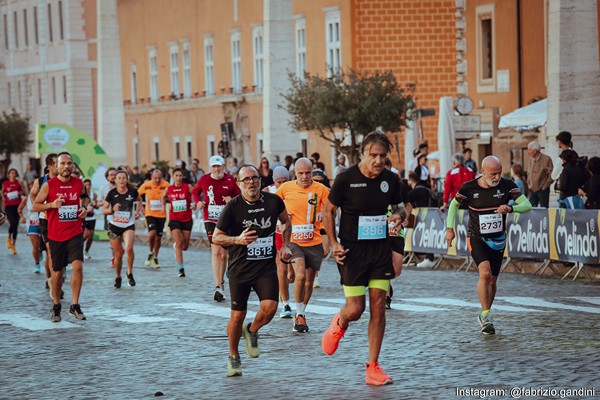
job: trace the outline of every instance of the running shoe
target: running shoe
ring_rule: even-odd
[[[136,284],[136,282],[133,276],[133,274],[127,274],[128,284],[130,287],[134,287]]]
[[[298,314],[294,319],[293,331],[295,332],[304,333],[308,333],[309,329],[307,325],[306,319],[304,315],[300,314]]]
[[[40,249],[39,256],[40,263],[42,263],[44,259],[44,253],[42,249]]]
[[[6,244],[6,248],[9,249],[11,249],[12,244],[10,240],[10,236],[7,240]]]
[[[187,276],[185,274],[184,268],[180,268],[179,271],[178,277],[179,275],[179,277],[183,277]]]
[[[365,381],[367,385],[382,386],[382,385],[393,384],[393,379],[383,371],[378,362],[373,362],[371,363],[366,363],[366,377]]]
[[[153,253],[149,253],[144,263],[146,267],[147,266],[150,266],[154,257]]]
[[[84,258],[87,260],[91,259],[91,254],[90,256],[89,252],[86,251],[84,254]]]
[[[50,288],[48,282],[49,279],[46,279],[45,286],[45,290],[48,290],[49,292]]]
[[[38,264],[37,263],[34,267],[34,273],[39,274],[40,272],[40,265]]]
[[[223,292],[221,288],[217,287],[215,289],[214,296],[214,300],[217,302],[221,302],[225,301],[225,297]]]
[[[13,245],[12,243],[11,248],[12,255],[16,255],[17,253],[16,248],[14,244]]]
[[[324,334],[322,340],[322,348],[326,355],[331,355],[335,353],[339,345],[340,340],[344,337],[346,330],[341,328],[338,324],[339,318],[340,316],[338,312],[333,318],[332,322],[327,330]]]
[[[478,321],[481,327],[481,333],[485,335],[491,335],[495,334],[495,329],[493,323],[493,319],[491,313],[487,312],[483,317],[481,314],[478,317]]]
[[[151,264],[152,267],[156,269],[160,268],[160,265],[158,259],[155,257],[153,257]]]
[[[289,319],[293,318],[293,315],[291,307],[287,304],[285,306],[284,304],[282,311],[280,315],[280,318],[284,318]]]
[[[51,319],[50,317],[51,322],[55,322],[56,323],[61,321],[61,304],[54,304],[53,307],[51,314]]]
[[[69,314],[78,320],[86,320],[86,318],[84,314],[82,312],[79,304],[73,304],[70,306],[69,313]]]
[[[258,342],[259,337],[258,332],[251,333],[249,330],[251,323],[243,325],[243,335],[246,342],[246,352],[250,357],[255,358],[259,357],[260,353],[260,350]]]
[[[229,356],[228,360],[227,369],[227,376],[230,377],[238,376],[242,376],[242,369],[241,360],[239,355],[234,355],[236,356]]]
[[[123,278],[119,277],[115,279],[114,288],[116,289],[120,289],[122,284],[122,279]]]
[[[315,276],[313,283],[313,288],[319,288],[321,287],[320,283],[319,278],[318,276]]]
[[[385,310],[386,309],[388,310],[391,309],[392,298],[390,296],[386,296]]]

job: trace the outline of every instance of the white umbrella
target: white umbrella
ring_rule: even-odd
[[[445,176],[446,172],[452,168],[452,156],[455,151],[455,136],[452,116],[453,116],[452,106],[453,98],[448,96],[440,98],[439,116],[438,125],[438,138],[439,160],[439,169],[441,176]]]
[[[504,129],[513,129],[519,131],[526,131],[535,129],[546,125],[547,119],[547,98],[518,109],[501,117],[499,124],[499,128]]]

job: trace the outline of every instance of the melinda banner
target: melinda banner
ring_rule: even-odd
[[[507,215],[507,246],[505,255],[515,258],[539,258],[573,262],[577,261],[592,264],[600,264],[600,210],[576,210],[535,208],[529,212],[521,214],[515,213]],[[420,253],[446,254],[456,256],[468,256],[467,242],[468,210],[459,210],[456,220],[455,232],[456,238],[452,247],[448,249],[445,239],[446,214],[441,213],[438,208],[422,208],[412,210],[415,217],[415,227],[407,230],[405,250]]]

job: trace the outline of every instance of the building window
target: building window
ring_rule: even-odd
[[[65,105],[68,101],[67,88],[67,78],[64,74],[62,78],[63,88],[63,101]]]
[[[208,135],[207,138],[207,151],[208,151],[207,155],[207,159],[216,154],[215,141],[215,136],[213,135]]]
[[[4,32],[5,48],[7,50],[9,49],[9,45],[8,28],[8,19],[7,14],[4,14],[3,17]]]
[[[151,48],[149,51],[149,65],[150,87],[150,97],[152,101],[158,101],[158,77],[157,56],[157,52],[155,48]]]
[[[55,77],[52,77],[52,104],[56,104],[56,82]]]
[[[234,32],[231,37],[231,46],[232,68],[232,87],[234,93],[240,93],[242,88],[242,82],[241,59],[241,36],[239,32]]]
[[[17,81],[17,105],[21,111],[22,108],[23,110],[23,97],[21,81]]]
[[[140,165],[139,154],[140,154],[139,149],[139,141],[138,137],[134,137],[133,139],[134,157],[135,166],[139,166]]]
[[[188,168],[191,165],[193,154],[192,155],[193,151],[192,137],[190,136],[186,136],[186,160]]]
[[[326,48],[327,66],[328,70],[327,73],[329,77],[331,74],[340,72],[341,66],[341,43],[340,14],[339,10],[326,12]]]
[[[176,160],[180,160],[181,153],[180,148],[180,139],[177,135],[176,137],[173,137],[174,147],[174,159]]]
[[[495,87],[494,77],[495,75],[495,55],[494,22],[494,4],[488,4],[476,7],[477,23],[477,37],[476,41],[477,45],[477,92],[495,92]]]
[[[154,160],[156,161],[160,160],[160,150],[159,152],[160,146],[160,139],[159,137],[155,137],[153,138],[154,146]]]
[[[13,108],[12,107],[13,105],[12,103],[12,99],[11,84],[9,81],[7,84],[8,103],[9,107]]]
[[[47,17],[48,23],[49,42],[53,43],[53,36],[52,17],[52,10],[50,2],[47,6],[47,13],[48,19]]]
[[[183,93],[185,98],[190,98],[192,89],[191,88],[191,68],[190,49],[189,42],[186,40],[183,44],[183,53],[182,57],[183,69],[184,77],[183,75],[184,80]]]
[[[308,153],[308,139],[301,139],[301,150],[303,154],[307,155]]]
[[[28,47],[29,45],[28,28],[27,13],[27,9],[24,9],[23,12],[23,19],[24,25],[23,23],[24,29],[24,38],[25,46]]]
[[[14,34],[15,40],[14,38],[15,48],[18,49],[19,47],[18,28],[18,16],[16,10],[13,14],[14,20]]]
[[[296,74],[299,79],[303,80],[306,69],[306,20],[304,18],[296,20],[295,28],[296,32],[295,38],[296,52]]]
[[[179,96],[180,91],[179,82],[179,48],[178,44],[172,44],[170,47],[170,68],[171,90],[171,94],[174,96]]]
[[[34,27],[34,35],[35,45],[38,45],[39,43],[39,38],[38,19],[38,11],[37,7],[33,7]]]
[[[254,70],[254,83],[256,92],[263,92],[263,30],[262,26],[258,26],[253,29],[253,48]]]
[[[41,78],[38,78],[37,81],[38,102],[38,105],[42,105],[43,104],[42,91],[42,82]]]
[[[130,90],[131,104],[137,104],[137,72],[136,65],[131,63],[130,68]]]
[[[60,39],[61,41],[64,40],[64,33],[63,14],[63,8],[62,1],[59,1],[58,3],[59,19],[59,29]]]
[[[211,36],[204,39],[204,47],[205,79],[205,87],[206,95],[210,95],[214,94],[214,44],[213,37]]]

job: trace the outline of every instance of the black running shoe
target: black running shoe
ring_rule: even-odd
[[[61,321],[61,304],[54,304],[53,307],[51,314],[51,322],[52,322],[56,323]]]
[[[293,331],[295,332],[304,333],[308,333],[309,330],[305,316],[301,314],[298,314],[294,319]]]
[[[136,284],[136,282],[133,276],[133,274],[127,274],[128,281],[128,285],[131,287],[134,287]]]
[[[121,287],[122,282],[122,278],[120,277],[119,277],[115,279],[114,288],[116,289],[120,289]]]
[[[82,312],[79,304],[73,304],[70,306],[69,313],[69,314],[73,316],[75,319],[80,320],[86,320],[86,318],[84,314]]]
[[[185,274],[184,268],[180,268],[179,271],[178,277],[179,275],[179,277],[183,277],[187,276]]]
[[[392,298],[390,296],[386,296],[385,310],[386,309],[391,309]]]
[[[217,287],[215,289],[214,296],[214,300],[217,302],[221,302],[225,301],[225,297],[221,288]]]

